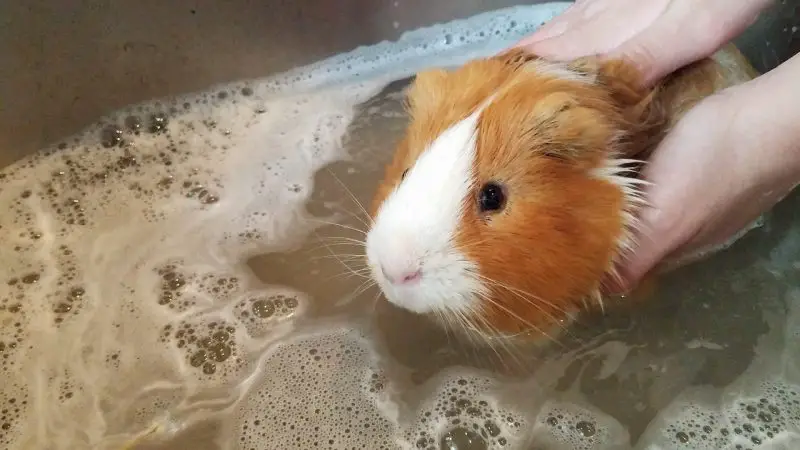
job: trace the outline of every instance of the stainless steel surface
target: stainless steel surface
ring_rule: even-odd
[[[164,2],[153,0],[135,1],[8,1],[0,3],[0,100],[0,165],[86,126],[101,115],[125,105],[150,98],[203,89],[211,84],[244,78],[261,77],[354,48],[398,37],[403,31],[520,3],[543,3],[508,0],[352,0],[330,1],[256,0]],[[776,0],[776,5],[737,41],[759,70],[770,69],[800,49],[800,0]]]

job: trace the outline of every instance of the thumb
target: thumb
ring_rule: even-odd
[[[638,67],[643,77],[642,83],[646,86],[650,86],[665,76],[691,63],[711,55],[745,28],[747,24],[754,22],[761,7],[757,4],[765,1],[753,2],[747,9],[746,14],[740,12],[736,26],[732,26],[719,19],[730,6],[727,0],[717,0],[698,10],[685,3],[671,5],[662,13],[662,17],[608,53],[607,57],[626,59]]]
[[[658,46],[653,45],[637,36],[636,39],[629,40],[603,56],[608,59],[621,59],[627,61],[635,66],[639,71],[642,77],[641,84],[646,87],[652,86],[654,84],[665,75],[671,72],[679,67],[679,62],[669,60],[675,58],[675,53],[663,55]]]
[[[520,48],[525,50],[530,53],[544,57],[550,57],[555,55],[559,52],[557,48],[548,50],[552,42],[556,42],[556,44],[560,41],[559,37],[567,33],[570,26],[571,19],[575,12],[575,4],[574,2],[561,13],[555,17],[541,25],[538,29],[512,46],[511,48]]]
[[[520,48],[531,54],[553,61],[566,61],[582,57],[587,55],[587,47],[584,41],[575,38],[574,34],[561,27],[567,24],[562,22],[558,24],[545,33],[534,35],[516,44],[514,48]]]
[[[671,227],[665,225],[668,219],[665,212],[655,207],[644,207],[639,216],[640,223],[636,236],[637,243],[632,252],[622,263],[618,270],[619,279],[617,289],[622,292],[629,291],[635,287],[644,276],[648,273],[666,256],[670,253],[672,245],[669,232]]]

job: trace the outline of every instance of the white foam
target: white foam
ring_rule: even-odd
[[[800,324],[800,290],[794,289],[787,296],[788,318],[783,326],[775,327],[763,337],[756,350],[756,358],[748,369],[734,382],[725,388],[701,387],[686,390],[658,415],[650,426],[637,447],[643,450],[672,449],[693,449],[738,450],[743,448],[758,449],[787,449],[800,447],[800,372],[797,361]]]
[[[445,448],[459,448],[458,441],[471,440],[474,448],[515,448],[521,441],[529,424],[523,412],[502,406],[496,394],[497,383],[489,376],[462,369],[454,369],[441,374],[428,381],[426,385],[416,388],[421,391],[423,400],[407,411],[399,419],[402,429],[395,437],[395,442],[399,448],[407,449],[416,448],[437,448],[444,443]]]
[[[377,408],[374,397],[381,395],[381,372],[366,340],[358,331],[339,329],[294,338],[281,343],[264,356],[260,371],[263,375],[242,403],[236,428],[233,432],[234,440],[241,442],[242,448],[285,449],[290,444],[298,448],[387,448],[395,427]]]
[[[626,429],[612,417],[589,405],[582,405],[572,402],[548,402],[543,406],[531,433],[530,442],[546,448],[585,450],[604,450],[629,448],[629,437]]]

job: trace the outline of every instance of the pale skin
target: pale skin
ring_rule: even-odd
[[[640,212],[641,225],[634,252],[619,268],[621,283],[609,290],[624,292],[631,290],[662,261],[724,243],[791,192],[800,180],[800,59],[800,53],[771,71],[745,84],[724,90],[702,101],[685,115],[654,152],[642,174],[650,184],[644,192],[649,206]],[[646,84],[650,84],[678,68],[710,55],[745,30],[772,1],[765,0],[578,0],[574,5],[517,45],[543,57],[564,60],[590,55],[628,59],[641,69]]]

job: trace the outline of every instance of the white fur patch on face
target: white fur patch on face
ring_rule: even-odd
[[[474,184],[472,169],[476,154],[477,123],[482,107],[473,114],[452,126],[435,139],[408,170],[405,177],[385,200],[377,212],[374,223],[367,236],[366,253],[372,275],[389,301],[398,306],[417,313],[456,311],[468,312],[477,306],[478,294],[486,291],[477,274],[477,266],[455,248],[454,239],[466,200]]]

